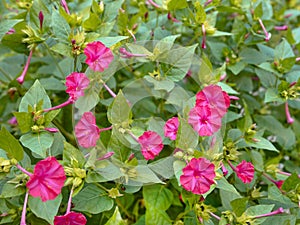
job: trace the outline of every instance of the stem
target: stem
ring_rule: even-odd
[[[131,35],[134,40],[134,42],[136,42],[136,38],[132,31],[131,30],[127,29],[128,33]]]
[[[276,210],[272,212],[256,216],[255,217],[256,219],[264,217],[272,216],[273,215],[282,214],[284,211],[285,210],[281,207]]]
[[[65,10],[67,14],[70,14],[70,10],[69,12],[68,6],[65,0],[61,0],[61,4]]]
[[[285,114],[286,112],[287,123],[292,124],[294,121],[295,120],[291,117],[288,106],[288,102],[285,102]]]
[[[134,216],[132,216],[122,204],[119,199],[116,198],[115,200],[118,206],[126,215],[129,219],[133,220]]]
[[[35,49],[32,49],[29,54],[29,57],[28,55],[27,61],[24,68],[22,73],[16,80],[21,84],[23,84],[26,74],[28,70],[32,55],[32,54],[34,50]]]
[[[21,220],[20,225],[26,225],[26,209],[28,198],[28,190],[25,195],[24,203],[23,206]]]
[[[69,197],[68,202],[66,213],[66,214],[70,213],[72,202],[73,188],[72,186],[72,189],[71,189]]]
[[[149,3],[156,8],[160,8],[160,5],[156,4],[158,3],[153,2],[153,0],[148,0]]]
[[[206,33],[205,26],[206,25],[202,24],[202,35],[203,35],[201,47],[204,49],[206,49]]]
[[[261,19],[259,18],[258,20],[260,24],[260,26],[261,26],[266,37],[265,36],[265,41],[269,41],[270,39],[270,35],[267,31]]]
[[[231,160],[227,160],[227,162],[234,172],[237,172],[236,169],[230,161]]]
[[[108,131],[106,130],[110,130],[114,127],[113,126],[109,126],[111,127],[103,128],[99,129],[99,132]]]
[[[50,112],[48,111],[59,109],[66,106],[70,104],[73,104],[73,100],[70,99],[70,97],[67,101],[59,105],[46,109],[42,110],[45,112]]]
[[[117,97],[116,96],[116,95],[103,81],[103,84],[104,88],[108,91],[113,98]]]
[[[298,57],[295,59],[297,63],[298,62],[300,61],[300,57]]]
[[[24,173],[30,177],[34,175],[33,174],[29,172],[20,165],[18,164],[16,164],[16,167]]]
[[[211,212],[209,212],[211,216],[215,218],[220,221],[221,218],[215,214]]]
[[[127,131],[130,136],[138,143],[139,143],[139,141],[137,137],[129,130]]]

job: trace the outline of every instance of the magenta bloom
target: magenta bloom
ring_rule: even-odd
[[[80,213],[72,212],[70,212],[63,216],[55,216],[54,221],[54,225],[85,225],[87,221],[84,215]]]
[[[65,173],[63,168],[55,158],[56,157],[49,157],[45,159],[38,162],[35,166],[34,171],[26,185],[29,190],[29,194],[34,197],[40,197],[43,202],[55,199],[60,193],[66,179]]]
[[[215,167],[213,163],[212,163],[208,160],[204,158],[193,158],[187,165],[184,169],[183,167],[183,173],[180,177],[180,182],[184,189],[190,191],[195,194],[203,194],[207,192],[210,188],[211,185],[214,184],[214,179],[216,175],[215,172]]]
[[[138,141],[141,147],[141,151],[143,155],[146,160],[154,159],[161,151],[163,148],[162,137],[161,139],[160,135],[153,131],[145,131],[138,139]]]
[[[177,130],[178,132],[179,122],[178,117],[174,117],[170,119],[165,123],[164,130],[164,134],[165,136],[170,138],[172,140],[176,140]]]
[[[188,123],[192,125],[194,130],[197,131],[200,136],[209,136],[213,135],[213,133],[219,130],[221,126],[221,118],[218,113],[214,110],[210,109],[208,105],[201,105],[197,106],[197,104],[195,107],[190,110],[189,114]]]
[[[240,164],[236,166],[235,171],[239,179],[241,179],[243,183],[250,183],[253,179],[255,170],[253,164],[244,160],[240,163]]]
[[[74,72],[72,73],[66,77],[66,84],[65,84],[67,88],[66,91],[70,96],[70,98],[73,102],[77,100],[79,97],[84,95],[84,91],[88,86],[90,82],[89,80],[84,73],[80,73]]]
[[[102,42],[98,41],[96,41],[88,44],[84,50],[84,53],[86,56],[87,57],[85,62],[86,62],[93,71],[96,71],[103,72],[105,68],[108,68],[114,57],[111,50],[105,46]]]
[[[80,146],[85,147],[83,148],[88,148],[96,146],[97,140],[99,139],[100,135],[100,130],[96,124],[96,120],[95,117],[92,112],[85,112],[75,127],[75,134]]]
[[[228,95],[225,91],[223,91],[221,87],[216,85],[209,85],[204,88],[199,92],[197,93],[196,98],[196,106],[208,104],[211,109],[215,109],[219,115],[221,117],[222,117],[226,114],[227,110],[230,105],[230,99]]]

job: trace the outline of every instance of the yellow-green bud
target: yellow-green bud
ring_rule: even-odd
[[[68,177],[65,182],[64,186],[74,185],[73,184],[74,178],[72,177]]]
[[[74,168],[74,174],[75,176],[80,178],[83,179],[86,177],[86,171],[83,169],[78,168]]]
[[[35,125],[31,127],[32,131],[32,132],[36,133],[39,132],[40,128],[39,126]]]
[[[80,185],[83,181],[81,178],[77,177],[75,177],[73,181],[73,187],[77,187],[80,186]]]
[[[124,195],[120,194],[118,189],[117,188],[113,188],[108,191],[108,196],[115,199],[115,198],[123,196]]]

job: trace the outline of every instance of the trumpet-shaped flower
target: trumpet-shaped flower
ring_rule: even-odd
[[[163,148],[162,137],[161,139],[160,135],[153,131],[145,131],[138,139],[138,141],[141,147],[141,151],[143,155],[146,160],[154,159],[161,151]]]
[[[189,114],[188,123],[192,125],[194,130],[197,131],[200,136],[210,136],[220,129],[221,125],[221,118],[218,113],[213,109],[209,109],[211,108],[207,105],[201,105],[197,106],[197,104],[195,107],[190,110]]]
[[[216,175],[215,172],[215,167],[213,163],[212,163],[208,160],[204,158],[193,158],[187,165],[184,169],[183,167],[183,173],[180,177],[180,182],[184,189],[190,191],[195,194],[203,194],[207,192],[210,188],[213,183],[214,185],[214,179]]]
[[[49,157],[45,159],[38,162],[35,166],[33,174],[30,175],[30,178],[26,185],[29,190],[29,194],[34,197],[40,197],[43,202],[48,200],[52,200],[56,198],[60,193],[66,179],[65,173],[63,168],[55,158],[56,157]]]
[[[84,73],[80,73],[74,72],[72,73],[66,77],[66,88],[67,86],[66,93],[68,93],[70,97],[70,98],[73,102],[77,100],[79,97],[84,95],[84,91],[88,86],[90,82],[89,80]]]
[[[85,225],[87,221],[84,215],[80,213],[72,212],[70,212],[65,215],[61,216],[55,216],[54,221],[54,225]]]
[[[217,85],[209,85],[204,88],[199,92],[197,93],[196,98],[196,106],[203,105],[209,105],[210,108],[216,110],[220,117],[223,117],[227,111],[227,110],[230,105],[230,99],[228,95],[225,91],[223,91],[221,87]]]
[[[170,119],[165,123],[164,130],[164,134],[165,136],[170,138],[172,140],[176,140],[177,133],[178,129],[179,123],[178,117],[174,117]]]
[[[78,141],[79,145],[85,148],[88,148],[96,146],[97,140],[99,139],[100,135],[100,130],[96,124],[96,120],[95,117],[92,112],[85,112],[75,127],[75,134]]]
[[[96,41],[88,44],[84,50],[84,53],[86,56],[87,57],[85,62],[86,62],[93,71],[97,71],[102,72],[104,71],[104,69],[108,68],[114,57],[111,50],[105,46],[102,42],[98,41]]]
[[[234,171],[235,171],[239,179],[241,179],[243,183],[250,183],[253,179],[255,170],[253,164],[244,160],[238,165],[237,165]]]

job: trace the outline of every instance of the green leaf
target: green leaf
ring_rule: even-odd
[[[194,3],[194,6],[196,10],[195,19],[196,23],[201,24],[203,24],[204,23],[206,19],[206,15],[205,11],[203,7],[200,3],[200,1],[199,3],[198,1]]]
[[[126,221],[123,220],[119,211],[118,207],[116,207],[114,213],[110,218],[105,224],[106,225],[125,225],[127,224]]]
[[[148,168],[148,166],[143,165],[139,165],[133,168],[136,172],[136,176],[129,179],[128,185],[137,186],[144,184],[162,183],[163,183],[152,170]]]
[[[16,117],[18,124],[18,125],[22,133],[25,133],[31,131],[31,127],[33,126],[33,122],[32,113],[26,112],[15,112],[12,114]]]
[[[153,84],[154,85],[154,89],[157,90],[164,90],[168,92],[169,92],[175,87],[175,83],[173,81],[167,80],[157,80],[150,76],[145,76],[144,79],[148,81],[148,82]]]
[[[78,211],[85,212],[93,214],[97,214],[106,211],[110,210],[113,206],[113,204],[114,204],[112,199],[108,197],[106,192],[97,186],[93,184],[87,184],[72,200],[75,206],[73,209]]]
[[[109,48],[114,45],[122,41],[123,40],[128,39],[128,36],[116,36],[112,37],[100,37],[95,40],[102,42],[105,46]]]
[[[285,101],[280,97],[279,96],[277,90],[277,89],[272,88],[268,88],[265,94],[265,97],[264,102],[266,103],[271,102],[275,102],[282,103]]]
[[[35,81],[35,82],[30,89],[29,89],[21,100],[19,107],[19,112],[28,112],[28,106],[32,107],[34,109],[41,101],[42,100],[43,102],[42,107],[43,109],[50,108],[51,106],[51,102],[45,90],[38,80]]]
[[[50,48],[51,50],[64,56],[71,57],[72,57],[72,49],[70,45],[63,43],[60,42],[54,45]]]
[[[69,143],[65,141],[64,143],[63,160],[66,165],[72,165],[72,164],[75,159],[78,163],[78,168],[82,168],[83,167],[85,163],[85,159],[84,156],[80,150],[76,148],[72,145]]]
[[[79,109],[79,114],[83,114],[85,112],[89,111],[95,107],[98,103],[99,102],[99,98],[98,93],[91,88],[91,89],[85,92],[85,95],[80,97],[75,103],[75,107]]]
[[[147,210],[151,208],[164,211],[168,209],[171,205],[173,200],[173,193],[163,185],[156,184],[156,185],[143,186],[143,195],[145,203]]]
[[[171,50],[172,46],[173,46],[174,42],[180,35],[171,35],[166,37],[165,37],[159,41],[157,43],[154,48],[153,52],[155,56],[153,57],[158,58],[159,54],[163,54],[170,50]]]
[[[101,25],[101,21],[98,15],[94,13],[91,12],[88,19],[86,19],[83,23],[83,27],[86,31],[90,32],[91,31],[95,31],[93,32],[97,31],[97,28]]]
[[[167,2],[167,6],[168,10],[172,11],[171,10],[183,9],[187,7],[188,7],[187,1],[185,0],[168,0]]]
[[[288,58],[293,57],[295,56],[292,48],[286,39],[283,39],[281,43],[275,47],[275,49],[274,56],[276,61],[279,61]]]
[[[237,217],[241,216],[246,209],[247,209],[248,199],[247,197],[243,198],[239,198],[234,200],[230,202],[231,205],[233,210]]]
[[[46,113],[44,116],[45,121],[44,122],[44,126],[48,126],[57,115],[60,111],[60,109],[56,109],[58,110],[52,110]]]
[[[71,29],[69,25],[63,16],[61,16],[57,10],[53,10],[52,15],[52,21],[51,26],[54,34],[59,41],[60,42],[67,44],[69,43],[69,41],[68,39],[71,32]]]
[[[62,199],[62,195],[60,194],[53,200],[49,200],[45,202],[42,202],[40,198],[36,198],[29,196],[28,203],[28,205],[30,209],[37,217],[45,219],[45,220],[51,224],[53,224],[54,218],[57,215],[59,207],[61,203]]]
[[[260,81],[264,87],[269,88],[274,88],[276,85],[277,78],[276,77],[272,72],[266,71],[262,69],[258,68],[255,68],[255,73],[259,78]]]
[[[287,192],[292,190],[296,190],[298,184],[299,186],[300,182],[300,178],[297,176],[300,176],[296,173],[293,173],[292,175],[287,178],[284,182],[282,186],[282,190]]]
[[[283,195],[281,191],[274,185],[270,185],[268,189],[268,198],[271,200],[276,201],[276,203],[279,203],[282,207],[286,208],[290,208],[297,207],[297,204],[291,201],[287,196]]]
[[[23,145],[28,148],[33,152],[37,154],[43,158],[46,158],[47,154],[48,151],[52,144],[54,140],[54,139],[53,135],[47,132],[41,132],[39,133],[29,133],[21,136],[20,140]]]
[[[196,148],[196,147],[198,144],[199,135],[197,133],[185,119],[181,118],[179,118],[179,124],[180,124],[178,129],[176,141],[176,147],[181,149],[186,150],[190,148]]]
[[[170,219],[167,213],[163,211],[159,210],[155,208],[149,208],[151,209],[147,209],[146,212],[145,217],[146,215],[145,224],[146,225],[170,225],[172,224]]]
[[[112,104],[109,108],[107,114],[109,122],[113,124],[118,124],[127,123],[128,125],[130,118],[131,120],[131,110],[126,98],[124,96],[121,90],[120,90],[118,94],[114,100]]]
[[[2,188],[1,194],[1,198],[9,198],[19,196],[25,193],[26,192],[26,188],[23,186],[17,186],[16,184],[10,183],[5,183]]]
[[[254,138],[258,141],[248,142],[244,141],[246,140],[241,140],[237,145],[238,148],[243,148],[248,146],[253,147],[259,149],[269,150],[272,151],[279,152],[276,148],[271,142],[266,139],[262,137],[254,136]]]
[[[258,19],[262,17],[263,15],[263,10],[262,3],[260,3],[254,10],[254,15],[255,19]]]
[[[8,157],[12,159],[13,158],[14,158],[19,161],[21,161],[22,160],[24,156],[24,152],[22,147],[18,141],[12,134],[7,131],[5,127],[2,127],[0,133],[0,148],[4,150],[7,154]]]
[[[169,179],[174,175],[174,171],[173,167],[174,159],[173,157],[167,157],[162,159],[161,159],[154,162],[150,164],[149,163],[149,168],[155,172],[157,174],[158,174],[163,177],[167,179]]]
[[[265,55],[258,51],[252,48],[243,48],[239,55],[240,58],[245,62],[249,64],[252,64],[257,65],[266,61],[267,59]]]
[[[66,88],[62,81],[57,79],[53,77],[48,77],[50,78],[42,78],[39,80],[41,84],[44,88],[44,89],[48,90],[61,91],[65,91]]]
[[[9,32],[9,29],[13,28],[16,24],[22,21],[22,20],[15,19],[11,20],[9,20],[5,19],[1,21],[0,24],[0,41],[6,33],[8,30]]]

